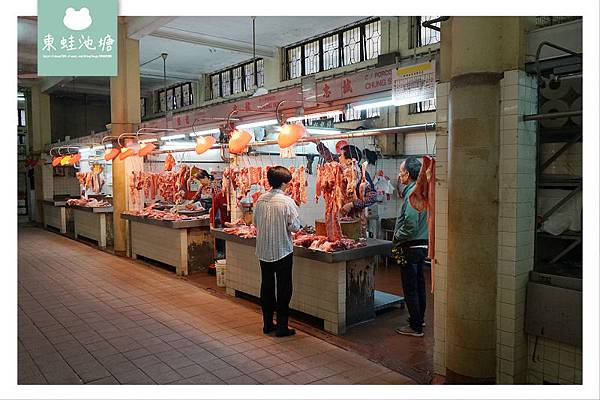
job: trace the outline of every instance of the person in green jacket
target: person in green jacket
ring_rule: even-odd
[[[427,254],[428,238],[427,216],[426,211],[418,212],[411,205],[408,199],[414,189],[421,167],[421,163],[416,157],[409,157],[401,164],[399,177],[401,182],[405,187],[402,192],[403,204],[396,221],[393,240],[393,255],[400,266],[404,298],[409,314],[408,324],[395,330],[398,334],[422,337],[425,324],[426,293],[423,269]]]

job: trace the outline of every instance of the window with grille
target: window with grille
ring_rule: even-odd
[[[251,63],[244,65],[244,71],[245,87],[246,91],[254,86],[254,63]]]
[[[422,22],[433,20],[439,18],[439,16],[418,16],[413,18],[414,23],[413,30],[413,47],[420,47],[429,45],[440,42],[440,31],[427,27],[422,26]],[[441,25],[441,22],[437,22],[432,25],[435,26],[439,29]]]
[[[319,41],[315,41],[304,45],[304,75],[306,75],[318,72],[320,70],[319,59]]]
[[[257,59],[254,61],[248,61],[211,74],[211,98],[213,99],[247,91],[253,89],[255,84],[260,87],[264,85],[264,63],[263,59]]]
[[[26,116],[25,109],[19,108],[18,111],[18,126],[21,127],[25,127],[26,125]]]
[[[432,99],[421,102],[415,103],[409,105],[409,114],[415,114],[427,112],[431,112],[436,111],[436,103],[435,99]]]
[[[339,34],[334,34],[334,35],[326,37],[322,39],[323,45],[323,70],[327,70],[339,67]]]
[[[221,78],[221,88],[222,96],[225,97],[230,95],[231,93],[231,69],[220,74]]]
[[[346,31],[343,34],[343,55],[344,65],[354,64],[361,61],[361,41],[360,26]]]
[[[264,86],[264,59],[260,59],[256,61],[257,78],[256,83],[258,87],[260,87]]]
[[[211,98],[215,99],[216,98],[221,97],[220,88],[220,74],[216,74],[211,76],[211,91],[212,89],[211,95],[212,93]]]
[[[293,79],[298,77],[302,75],[302,71],[301,66],[302,62],[301,58],[301,46],[296,47],[287,50],[287,67],[288,75],[289,79]]]
[[[378,57],[380,53],[381,39],[381,22],[382,21],[378,20],[365,25],[365,59],[373,59]]]
[[[312,38],[301,43],[291,45],[286,48],[285,56],[286,56],[285,64],[287,79],[291,79],[360,62],[371,59],[376,59],[381,53],[381,21],[377,18],[370,18],[364,21],[349,27],[345,27],[316,38]]]
[[[242,67],[240,66],[241,67],[237,67],[232,70],[233,82],[233,93],[239,93],[243,91],[242,71]]]

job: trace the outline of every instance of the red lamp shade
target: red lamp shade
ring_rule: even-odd
[[[81,155],[79,152],[71,157],[70,163],[73,165],[80,161],[81,159]]]
[[[201,136],[196,139],[196,143],[197,143],[195,150],[198,155],[202,154],[212,147],[216,142],[215,138],[211,136]]]
[[[134,150],[131,148],[122,148],[119,156],[119,160],[123,160],[129,157],[130,156],[135,155],[135,150]]]
[[[347,145],[348,145],[348,142],[345,140],[341,140],[337,142],[335,146],[336,150],[336,153],[341,154],[342,152],[342,148]]]
[[[151,153],[156,147],[154,144],[150,143],[146,143],[142,145],[138,153],[138,156],[143,157]]]
[[[63,157],[60,163],[61,166],[65,166],[70,165],[72,156],[70,155],[68,155]]]
[[[294,144],[305,134],[306,130],[304,126],[300,124],[292,124],[290,125],[285,125],[280,129],[280,133],[277,140],[279,145],[281,149],[292,146]]]
[[[107,161],[113,160],[114,159],[119,155],[120,151],[118,148],[113,148],[109,150],[106,150],[105,152],[104,159]]]
[[[60,157],[54,157],[52,161],[52,166],[55,167],[59,166],[61,162],[63,157],[59,156]]]
[[[252,135],[248,131],[244,130],[235,130],[232,134],[229,143],[229,152],[233,154],[239,154],[243,152],[252,138]]]

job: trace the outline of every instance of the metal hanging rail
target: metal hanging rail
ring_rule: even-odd
[[[437,127],[435,122],[425,123],[377,129],[362,130],[346,132],[332,135],[314,136],[306,137],[299,139],[297,143],[306,143],[329,140],[349,139],[367,137],[373,137],[394,134],[401,134],[422,132],[426,132],[434,130]],[[193,151],[195,149],[195,145],[186,148],[169,150],[157,150],[152,152],[151,154],[156,154],[173,153]],[[247,147],[258,147],[278,144],[278,140],[269,140],[265,141],[250,143]],[[220,144],[212,147],[211,149],[216,149],[227,148],[228,144]]]

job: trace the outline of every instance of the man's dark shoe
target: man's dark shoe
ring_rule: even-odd
[[[263,327],[263,333],[266,334],[270,334],[276,331],[276,327],[274,324],[270,326],[267,326]]]
[[[278,337],[285,337],[295,335],[296,331],[295,330],[290,328],[286,328],[285,330],[277,330],[275,336]]]

